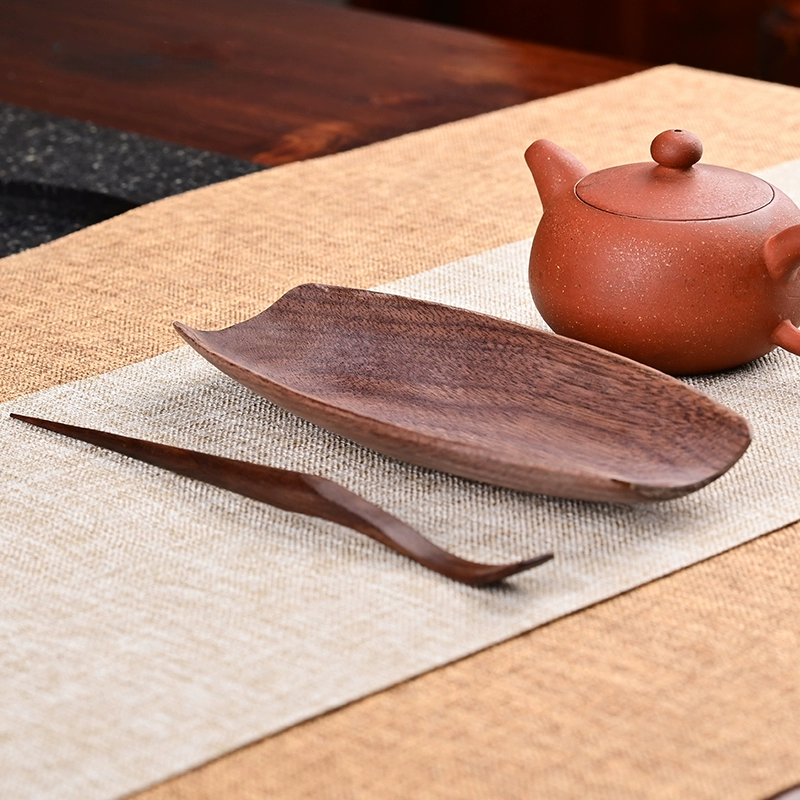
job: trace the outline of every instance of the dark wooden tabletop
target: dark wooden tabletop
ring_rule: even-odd
[[[0,0],[0,101],[96,123],[272,165],[343,150],[461,118],[626,75],[643,68],[639,64],[516,41],[327,4],[285,0]]]

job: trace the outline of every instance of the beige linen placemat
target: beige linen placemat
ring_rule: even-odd
[[[0,795],[86,800],[116,796],[190,768],[242,745],[725,550],[800,517],[800,434],[786,420],[800,417],[800,359],[781,351],[741,370],[691,381],[752,421],[754,443],[729,473],[703,491],[677,501],[637,507],[573,502],[510,492],[403,465],[325,433],[253,395],[185,348],[104,375],[40,392],[0,406],[0,477],[5,511],[0,582],[19,603],[5,612],[16,650],[0,672],[0,705],[10,728],[0,765]],[[554,549],[556,561],[494,590],[470,589],[432,574],[382,547],[330,525],[298,517],[23,426],[7,417],[9,410],[109,429],[116,432],[331,477],[427,532],[436,542],[473,560],[503,562]],[[530,239],[389,284],[388,291],[456,305],[543,327],[530,299],[526,278]],[[800,160],[789,175],[800,185]]]
[[[328,159],[297,165],[162,203],[4,262],[4,386],[8,396],[98,372],[151,355],[173,346],[165,324],[174,316],[212,327],[254,313],[292,284],[311,278],[365,286],[521,238],[535,226],[533,192],[519,155],[531,139],[544,134],[570,147],[592,167],[642,158],[653,132],[677,124],[697,131],[705,141],[708,160],[753,170],[797,156],[798,91],[677,68],[665,68],[601,87],[543,101]],[[283,734],[151,792],[165,796],[226,796],[275,791],[282,795],[351,796],[425,796],[531,796],[533,780],[541,796],[721,796],[753,796],[797,777],[797,721],[791,712],[800,644],[791,630],[775,623],[797,612],[785,576],[800,560],[786,534],[779,534],[346,709]],[[779,551],[783,570],[776,573],[768,557]],[[351,749],[334,745],[330,735],[348,737]],[[758,712],[745,724],[738,715],[750,709]],[[393,744],[403,755],[395,762]]]

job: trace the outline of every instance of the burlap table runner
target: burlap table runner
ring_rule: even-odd
[[[695,130],[705,141],[708,160],[754,170],[797,156],[798,94],[795,90],[668,67],[608,85],[510,110],[321,161],[297,165],[157,204],[58,243],[4,261],[6,397],[142,359],[174,345],[166,323],[175,316],[212,327],[255,312],[292,284],[311,279],[368,286],[520,238],[535,226],[532,186],[519,157],[531,138],[548,136],[571,148],[592,167],[639,159],[654,131],[678,125]],[[800,730],[795,713],[799,636],[783,622],[797,611],[789,580],[800,561],[790,531],[775,534],[682,573],[302,726],[151,791],[152,796],[221,796],[274,793],[284,796],[579,796],[759,796],[800,778],[795,752]]]

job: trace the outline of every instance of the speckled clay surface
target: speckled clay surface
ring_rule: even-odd
[[[625,165],[590,174],[583,165],[552,142],[536,141],[526,154],[545,208],[532,245],[529,276],[532,295],[539,311],[555,332],[608,349],[672,374],[683,375],[720,371],[747,363],[780,346],[800,355],[800,283],[796,269],[800,261],[800,209],[785,195],[758,177],[730,169],[695,164],[703,151],[698,139],[683,131],[668,131],[656,138],[653,150],[663,161]],[[664,155],[656,146],[666,134],[682,140]]]

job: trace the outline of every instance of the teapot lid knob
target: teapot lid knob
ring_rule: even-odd
[[[703,147],[699,138],[688,131],[677,129],[661,132],[652,142],[650,150],[652,158],[659,164],[664,167],[680,169],[688,169],[701,159]]]

